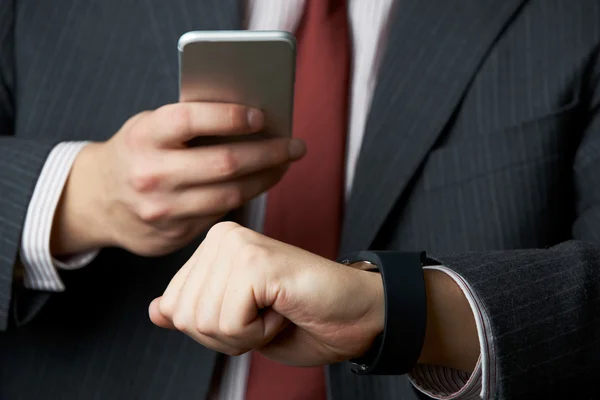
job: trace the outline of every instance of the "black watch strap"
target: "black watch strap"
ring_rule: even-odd
[[[425,286],[423,268],[427,260],[424,252],[381,252],[361,251],[344,257],[337,261],[346,264],[351,264],[359,262],[367,262],[373,265],[381,274],[384,288],[385,304],[385,319],[384,332],[375,341],[370,351],[364,356],[359,359],[350,360],[353,372],[360,375],[400,375],[410,372],[418,361],[424,341],[425,333],[427,310]]]

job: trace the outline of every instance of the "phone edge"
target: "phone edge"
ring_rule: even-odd
[[[184,51],[186,45],[193,43],[205,41],[223,42],[232,41],[264,41],[277,40],[286,42],[292,47],[294,52],[296,51],[296,37],[290,32],[281,30],[261,31],[254,31],[238,30],[236,31],[190,31],[181,35],[178,41],[177,48],[180,53]]]

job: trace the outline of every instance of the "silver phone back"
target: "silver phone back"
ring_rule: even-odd
[[[292,127],[293,101],[295,74],[296,42],[294,36],[289,33],[280,31],[195,31],[184,34],[179,41],[180,87],[180,101],[230,102],[260,108],[265,112],[265,134],[291,136]]]

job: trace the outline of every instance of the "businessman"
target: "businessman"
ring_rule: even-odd
[[[79,2],[72,0],[0,0],[0,329],[0,399],[155,398],[288,399],[543,398],[595,397],[600,353],[598,311],[600,250],[600,4],[592,0],[360,1],[175,0]],[[186,30],[289,29],[299,38],[294,138],[190,149],[187,140],[202,135],[252,134],[261,130],[265,116],[242,105],[177,103],[176,40]],[[261,234],[223,220],[228,213],[272,187],[260,204],[265,215]]]

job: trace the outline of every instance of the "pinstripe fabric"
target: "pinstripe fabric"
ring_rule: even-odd
[[[67,0],[48,2],[21,0],[16,2],[13,20],[13,3],[2,0],[0,4],[1,72],[0,102],[2,135],[0,143],[0,315],[5,326],[13,267],[19,246],[27,207],[45,160],[56,143],[62,141],[103,140],[111,136],[131,114],[177,100],[177,67],[176,44],[180,34],[193,29],[235,29],[241,25],[241,10],[236,0],[192,1],[181,0],[139,2],[131,0],[112,2],[83,2]],[[154,328],[147,318],[147,305],[152,298],[162,292],[171,278],[197,245],[193,245],[169,257],[154,259],[139,258],[118,250],[107,249],[86,269],[62,272],[61,277],[68,291],[52,295],[35,318],[21,328],[0,333],[0,399],[175,399],[204,398],[208,391],[216,354],[177,334]],[[43,293],[20,289],[14,305],[17,325],[26,322],[48,296]],[[18,72],[15,83],[12,73],[14,66]]]
[[[13,265],[15,265],[20,238],[20,233],[24,220],[31,193],[47,155],[52,148],[51,144],[14,137],[14,113],[15,103],[13,94],[15,83],[13,58],[14,46],[14,28],[13,24],[14,6],[12,1],[0,1],[0,8],[0,331],[6,329],[8,322],[9,308],[12,290]]]
[[[478,1],[404,0],[390,27],[388,51],[381,67],[349,203],[343,251],[365,248],[427,249],[467,281],[490,318],[497,357],[497,398],[573,398],[573,386],[580,390],[579,398],[595,398],[600,330],[598,323],[600,211],[600,130],[599,3],[594,0],[482,0]],[[230,29],[242,27],[242,14],[236,0],[106,1],[99,2],[20,0],[8,1],[0,1],[0,258],[0,321],[6,321],[13,268],[28,203],[45,160],[56,141],[102,140],[110,136],[132,113],[177,100],[177,72],[175,44],[180,33],[192,29]],[[0,399],[59,399],[202,398],[207,392],[215,355],[180,335],[152,328],[144,311],[152,297],[160,293],[194,246],[167,257],[147,260],[113,249],[104,250],[88,268],[62,274],[67,291],[52,295],[33,321],[0,335]],[[342,364],[329,370],[331,399],[415,399],[410,383],[403,377],[355,377]],[[15,305],[20,323],[37,311],[42,294],[20,289]],[[580,240],[552,247],[568,239]]]
[[[523,0],[511,0],[500,2],[491,0],[475,2],[464,1],[440,3],[433,1],[424,2],[406,1],[403,7],[399,8],[390,33],[390,44],[379,79],[371,112],[366,128],[369,133],[363,142],[363,150],[360,156],[353,189],[346,214],[347,227],[344,231],[344,248],[361,247],[371,242],[397,198],[407,186],[410,180],[437,139],[454,111],[486,52],[521,4]],[[402,141],[395,140],[395,129],[402,129]],[[429,87],[435,87],[436,93],[445,93],[445,96],[432,96]],[[374,183],[372,176],[381,177]],[[418,40],[428,36],[428,41]]]

